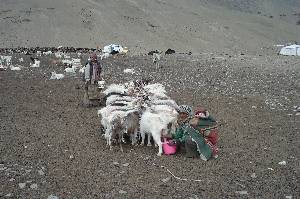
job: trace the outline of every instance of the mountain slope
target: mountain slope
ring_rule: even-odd
[[[0,8],[0,46],[5,47],[30,46],[62,46],[88,47],[103,46],[107,44],[116,42],[128,46],[132,52],[144,52],[154,49],[163,49],[172,48],[183,52],[190,51],[194,52],[211,51],[245,50],[252,51],[281,42],[298,40],[300,28],[289,21],[285,21],[279,18],[270,18],[256,13],[252,14],[245,10],[232,10],[227,2],[216,4],[203,1],[189,0],[184,1],[176,0],[158,0],[154,1],[138,0],[55,0],[50,1],[42,0],[29,0],[25,2],[21,0],[0,0]],[[262,4],[254,4],[249,6],[253,9]]]

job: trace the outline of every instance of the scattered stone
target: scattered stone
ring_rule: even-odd
[[[1,166],[0,171],[2,171],[7,169],[7,167],[2,167]]]
[[[171,178],[169,177],[162,179],[162,182],[166,183],[166,182],[170,181]]]
[[[60,198],[54,195],[50,195],[46,198],[49,199],[58,199]]]
[[[30,187],[32,189],[37,189],[38,187],[39,186],[35,183],[33,184],[31,184]]]
[[[74,155],[70,155],[70,159],[74,159]]]
[[[251,178],[257,178],[256,174],[254,173],[252,173],[251,176]]]
[[[113,165],[117,165],[116,166],[120,164],[117,162],[113,162]]]
[[[119,190],[119,193],[122,194],[127,194],[127,192],[123,190]]]
[[[15,180],[16,179],[13,178],[9,179],[10,182],[15,181]]]
[[[282,161],[277,164],[281,165],[286,165],[287,164],[286,161]]]
[[[131,69],[127,68],[129,69],[124,69],[123,72],[125,73],[129,73],[134,74],[135,73],[134,69]]]
[[[19,187],[22,189],[25,188],[26,184],[27,183],[19,183]]]
[[[256,109],[258,107],[256,106],[252,106],[253,109]]]
[[[266,168],[269,170],[274,171],[274,169],[272,168]]]
[[[237,194],[244,195],[248,195],[248,192],[246,191],[236,191]]]
[[[196,195],[194,194],[190,197],[188,198],[190,199],[198,199],[200,198]]]
[[[246,186],[237,182],[235,183],[243,188],[247,187]]]
[[[126,163],[122,165],[126,167],[129,166],[129,163]]]
[[[286,199],[292,199],[292,196],[290,194],[289,196],[285,196]]]
[[[10,193],[5,195],[7,197],[11,197],[13,195]]]
[[[41,169],[42,170],[38,170],[38,174],[40,175],[44,175],[45,174],[43,170]]]

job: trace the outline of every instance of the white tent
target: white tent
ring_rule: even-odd
[[[108,45],[103,48],[103,52],[106,53],[107,53],[111,54],[113,51],[119,53],[123,51],[123,47],[121,45],[115,44],[111,44],[109,45]]]
[[[286,46],[281,49],[279,53],[279,54],[283,55],[287,55],[300,56],[300,45],[297,45],[293,44],[295,45]]]

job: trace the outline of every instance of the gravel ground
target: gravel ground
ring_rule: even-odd
[[[202,105],[208,108],[211,114],[221,123],[219,144],[220,150],[219,158],[205,162],[198,159],[186,159],[182,153],[172,156],[156,156],[157,149],[153,147],[133,147],[125,145],[123,154],[117,146],[110,152],[100,132],[100,122],[97,116],[97,107],[85,108],[80,105],[83,95],[82,83],[79,78],[68,76],[61,80],[49,80],[51,71],[63,72],[63,67],[54,55],[41,57],[41,68],[29,68],[29,55],[13,54],[12,64],[22,66],[20,71],[0,71],[0,198],[46,198],[52,195],[61,198],[239,198],[298,198],[300,191],[299,187],[300,107],[300,59],[295,57],[237,55],[219,54],[201,54],[192,56],[180,54],[165,56],[160,63],[160,67],[156,70],[150,56],[116,57],[103,60],[104,77],[108,84],[123,82],[135,79],[149,78],[166,86],[169,95],[180,104],[185,103],[193,106]],[[123,73],[123,69],[134,69],[135,74]],[[81,54],[82,64],[87,56]],[[23,57],[25,62],[19,62],[18,57]]]

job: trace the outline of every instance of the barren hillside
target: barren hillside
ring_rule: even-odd
[[[162,0],[151,1],[141,0],[126,0],[122,1],[114,0],[54,0],[50,1],[42,0],[0,0],[0,47],[33,46],[64,46],[87,47],[103,46],[108,43],[117,42],[129,47],[133,53],[145,52],[154,49],[163,49],[172,48],[180,52],[192,51],[193,53],[231,50],[238,51],[255,51],[272,47],[274,44],[295,41],[299,40],[300,25],[296,25],[300,9],[299,2],[295,0],[283,1],[245,1],[230,1]]]

